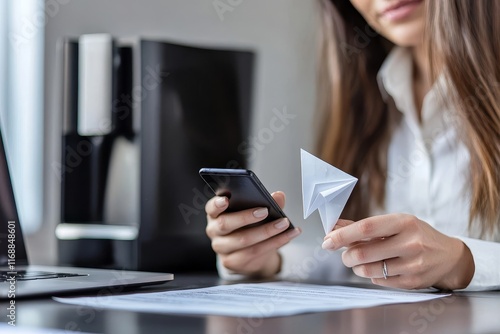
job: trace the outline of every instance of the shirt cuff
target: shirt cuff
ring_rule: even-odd
[[[245,280],[249,279],[249,275],[237,274],[232,272],[222,265],[222,263],[218,255],[217,254],[217,259],[216,263],[219,276],[221,278],[225,280],[232,281]],[[283,279],[283,274],[282,276],[284,262],[285,260],[283,254],[279,253],[281,258],[281,269],[278,273],[271,277],[269,278],[278,279]]]
[[[472,279],[468,286],[464,289],[458,290],[456,291],[475,291],[496,290],[500,290],[500,261],[497,254],[500,254],[500,243],[470,238],[460,237],[456,237],[459,239],[468,247],[472,254],[475,266],[475,271]]]

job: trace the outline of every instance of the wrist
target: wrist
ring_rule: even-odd
[[[276,275],[281,271],[281,267],[282,261],[281,254],[278,252],[274,252],[270,257],[266,263],[264,267],[258,275],[259,276],[265,278],[267,278],[272,277]]]
[[[453,246],[453,253],[458,255],[457,259],[453,261],[454,265],[451,269],[435,287],[442,289],[451,290],[464,289],[469,285],[473,277],[475,270],[474,260],[471,252],[467,246],[460,239],[452,238]]]

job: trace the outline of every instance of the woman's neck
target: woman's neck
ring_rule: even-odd
[[[422,45],[412,47],[413,63],[413,91],[414,101],[418,119],[421,124],[422,120],[422,110],[423,100],[428,91],[431,89],[433,83],[432,80],[429,63],[427,60],[425,51]]]

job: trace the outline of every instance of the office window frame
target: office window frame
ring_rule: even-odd
[[[43,53],[44,27],[49,18],[45,10],[45,4],[43,0],[3,0],[0,5],[0,120],[7,150],[15,196],[20,220],[25,234],[32,234],[39,230],[42,224],[43,210],[43,131],[44,127],[43,106]]]

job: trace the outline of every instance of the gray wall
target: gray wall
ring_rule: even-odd
[[[299,148],[311,149],[313,142],[312,120],[315,104],[315,69],[318,17],[316,0],[220,0],[224,3],[236,4],[231,11],[226,11],[221,19],[214,7],[214,0],[145,0],[139,1],[125,0],[56,0],[61,4],[54,9],[46,25],[45,42],[45,186],[45,230],[29,238],[31,259],[39,263],[54,263],[56,253],[53,229],[59,218],[59,182],[50,165],[59,160],[61,118],[60,113],[56,43],[61,36],[74,36],[86,33],[108,32],[118,36],[132,36],[157,37],[196,45],[241,47],[256,50],[258,57],[254,111],[253,134],[257,139],[253,142],[256,154],[252,155],[251,167],[259,176],[269,190],[284,190],[287,194],[287,212],[296,225],[303,226],[300,181],[300,159]],[[296,116],[289,120],[282,130],[270,132],[269,127],[275,109]],[[308,230],[314,234],[317,228]]]

